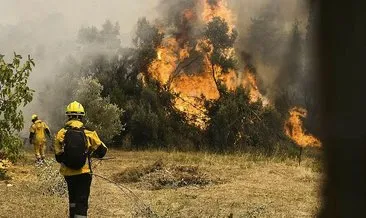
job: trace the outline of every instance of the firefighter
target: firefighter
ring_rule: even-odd
[[[33,113],[32,118],[32,124],[30,128],[29,141],[30,144],[33,144],[36,158],[36,164],[40,164],[44,163],[45,156],[46,144],[47,140],[46,139],[46,134],[50,140],[51,134],[49,128],[45,122],[39,119],[37,115]]]
[[[54,143],[55,155],[57,162],[61,163],[60,173],[63,175],[67,183],[69,200],[69,217],[87,217],[88,203],[92,179],[90,158],[92,157],[103,158],[107,151],[107,148],[100,139],[95,131],[88,130],[84,127],[83,120],[85,113],[83,106],[78,102],[74,101],[67,106],[66,113],[68,120],[65,125],[65,127],[58,131]]]

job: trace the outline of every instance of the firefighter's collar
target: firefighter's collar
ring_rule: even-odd
[[[67,122],[66,125],[67,126],[69,126],[79,128],[83,127],[84,124],[80,121],[78,120],[71,120]]]

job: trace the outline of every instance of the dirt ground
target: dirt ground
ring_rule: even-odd
[[[104,177],[110,181],[93,176],[92,189],[90,198],[89,217],[314,217],[320,207],[319,193],[322,176],[319,169],[319,164],[313,158],[304,158],[300,167],[297,160],[287,159],[271,158],[249,155],[218,155],[203,153],[155,152],[130,152],[111,150],[107,156],[115,159],[100,161],[94,160],[94,173]],[[32,153],[27,152],[25,159],[10,168],[8,174],[13,179],[0,182],[0,193],[2,200],[0,207],[0,217],[67,217],[67,196],[63,179],[58,173],[59,165],[52,160],[52,155],[49,153],[48,164],[43,166],[35,166]]]

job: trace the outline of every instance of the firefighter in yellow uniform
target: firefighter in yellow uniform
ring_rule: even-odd
[[[107,151],[107,148],[100,139],[95,131],[87,130],[84,126],[82,120],[85,115],[84,107],[78,102],[74,101],[67,106],[66,113],[68,120],[65,125],[65,127],[58,131],[54,143],[55,155],[57,162],[61,163],[60,173],[64,176],[68,187],[69,203],[69,213],[70,217],[87,217],[88,203],[92,179],[91,170],[91,163],[90,158],[92,157],[103,158]]]
[[[49,128],[45,122],[39,119],[37,115],[33,113],[32,118],[32,124],[29,131],[30,131],[29,140],[30,144],[33,144],[36,158],[36,163],[43,163],[44,161],[45,156],[46,144],[47,140],[46,139],[46,135],[50,138],[52,137],[51,136]]]

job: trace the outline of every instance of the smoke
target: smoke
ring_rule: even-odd
[[[143,0],[132,1],[132,0],[125,1],[115,0],[106,1],[100,0],[93,1],[85,0],[75,1],[71,0],[59,1],[53,0],[49,1],[37,0],[22,1],[20,0],[2,0],[1,3],[2,12],[0,14],[0,54],[4,54],[7,60],[12,59],[13,51],[26,57],[29,53],[34,59],[36,66],[30,76],[29,84],[31,88],[35,90],[33,101],[23,109],[25,117],[25,129],[24,133],[26,133],[30,122],[29,116],[33,113],[37,113],[41,119],[50,120],[52,116],[48,112],[49,105],[43,105],[39,102],[49,94],[46,89],[53,89],[51,85],[65,69],[72,71],[78,69],[67,69],[69,64],[68,60],[70,56],[81,62],[81,52],[83,48],[77,42],[78,32],[81,27],[96,26],[98,29],[108,19],[113,22],[118,22],[120,27],[120,40],[122,46],[128,46],[132,44],[131,36],[135,25],[139,17],[145,16],[152,19],[156,13],[155,7],[157,6],[158,0],[149,0],[148,4]],[[55,96],[55,103],[61,99]],[[64,108],[60,108],[60,113],[62,113]],[[88,52],[94,52],[90,48]]]
[[[41,105],[39,100],[43,98],[48,92],[42,92],[55,79],[68,65],[67,59],[70,55],[80,61],[84,54],[81,55],[82,47],[77,41],[78,32],[80,28],[94,26],[100,29],[102,24],[108,19],[113,23],[118,22],[120,27],[120,41],[122,46],[131,46],[133,32],[138,19],[145,16],[150,20],[157,18],[156,22],[159,27],[159,22],[169,29],[164,32],[175,36],[183,42],[192,41],[201,30],[202,24],[200,14],[196,12],[202,9],[202,5],[196,0],[134,0],[111,0],[107,1],[99,0],[82,0],[76,1],[72,0],[56,1],[30,0],[26,1],[16,0],[1,0],[2,11],[0,18],[0,53],[10,58],[14,51],[25,56],[29,54],[33,57],[36,63],[36,67],[30,78],[30,86],[36,91],[33,102],[24,109],[26,122],[26,126],[30,125],[29,116],[33,113],[39,113],[39,116],[47,121],[47,105]],[[308,10],[304,0],[228,0],[228,7],[233,11],[233,18],[239,37],[236,47],[238,56],[241,60],[240,67],[256,70],[262,90],[270,92],[282,62],[281,58],[287,47],[286,41],[295,19],[299,20],[301,32],[305,32]],[[253,42],[253,19],[258,19],[265,16],[273,16],[273,21],[268,24],[268,29],[278,31],[279,42],[274,52],[269,52],[265,49],[259,50],[261,43],[266,42],[265,37]],[[208,0],[209,6],[214,7],[218,5],[219,0]],[[88,52],[99,51],[99,47]]]
[[[291,53],[292,48],[290,44],[294,25],[297,22],[300,36],[303,40],[306,32],[308,10],[308,6],[306,0],[230,0],[226,1],[218,0],[206,0],[209,6],[213,8],[219,7],[222,2],[226,2],[232,13],[232,22],[239,34],[236,46],[237,56],[239,59],[239,73],[249,69],[251,72],[256,73],[261,92],[272,98],[277,95],[278,83],[281,72],[285,67],[287,61],[297,62],[304,62],[305,50],[302,50],[301,60],[288,60],[286,54]],[[158,8],[160,21],[164,23],[163,27],[167,26],[171,28],[163,31],[174,36],[182,48],[184,43],[193,42],[202,29],[201,14],[203,1],[185,0],[172,1],[166,0],[162,0]],[[297,75],[299,80],[303,75]],[[302,41],[300,47],[304,47]],[[286,80],[286,75],[283,76]]]
[[[277,95],[276,91],[279,85],[277,84],[280,70],[281,67],[288,61],[285,56],[292,48],[289,46],[293,29],[294,23],[298,22],[298,26],[302,39],[306,32],[308,9],[306,1],[301,0],[233,0],[231,2],[235,5],[234,9],[238,15],[238,20],[237,25],[239,32],[239,39],[237,45],[237,49],[242,53],[250,54],[250,62],[246,62],[246,60],[242,59],[244,65],[254,66],[256,70],[260,88],[269,98]],[[305,56],[304,49],[301,55]],[[298,75],[299,79],[302,76]]]

